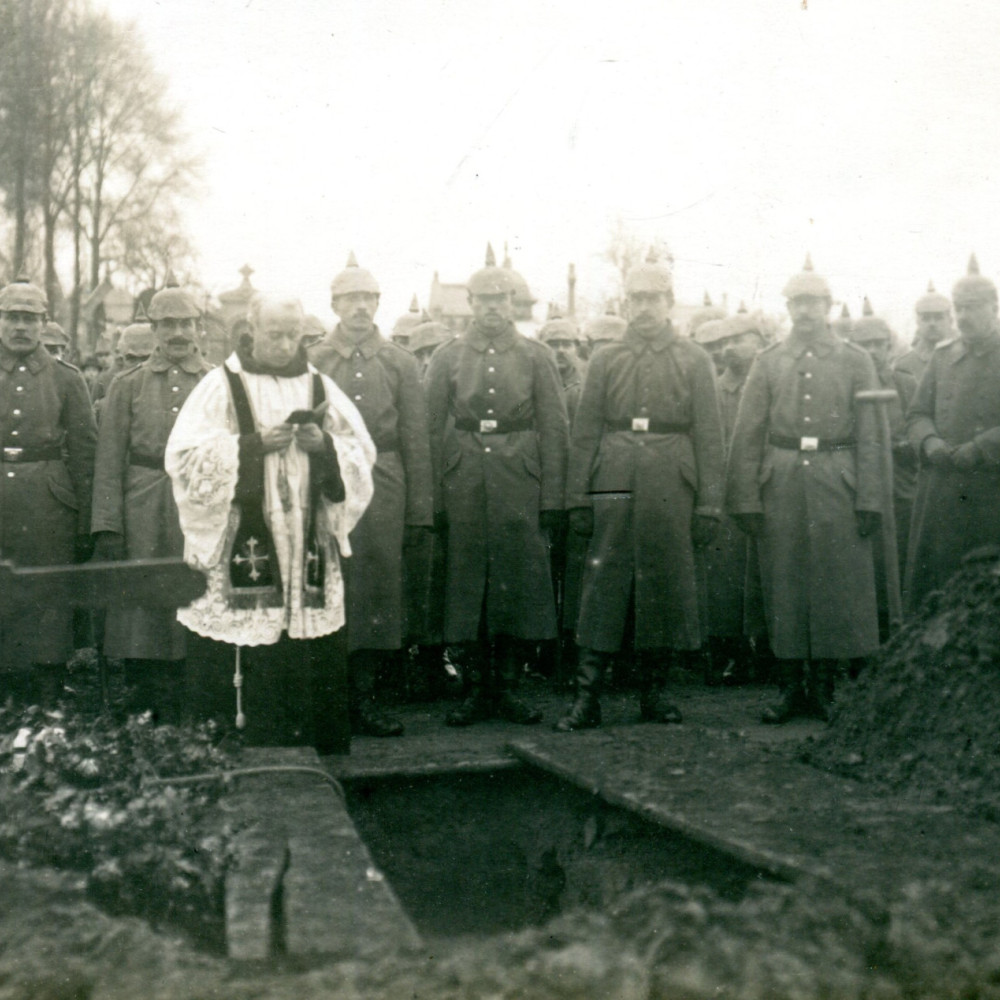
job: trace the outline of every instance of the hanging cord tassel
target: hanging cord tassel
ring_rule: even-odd
[[[237,729],[241,730],[245,728],[246,724],[246,717],[243,711],[242,699],[243,677],[241,666],[241,647],[237,644],[235,655],[235,671],[233,681],[236,692],[236,718],[235,722]]]

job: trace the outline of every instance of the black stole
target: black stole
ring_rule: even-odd
[[[239,511],[239,519],[229,558],[230,606],[234,608],[281,607],[284,602],[279,563],[272,535],[264,515],[264,454],[259,452],[252,455],[241,455],[234,501]],[[323,607],[327,552],[317,536],[316,524],[322,488],[310,454],[310,495],[304,534],[303,602],[306,607]],[[244,439],[257,433],[256,424],[244,384],[239,375],[223,364],[235,410],[239,435]],[[314,373],[312,381],[313,409],[326,399],[321,377]]]

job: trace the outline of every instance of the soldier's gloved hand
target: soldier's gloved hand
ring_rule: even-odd
[[[440,535],[446,533],[448,529],[448,520],[447,511],[441,510],[434,513],[434,524],[433,529],[435,533]]]
[[[562,529],[565,522],[565,512],[557,509],[551,509],[547,510],[541,510],[539,514],[539,525],[542,530],[547,532],[552,535],[558,534]]]
[[[691,533],[693,545],[697,548],[703,548],[711,544],[715,538],[719,527],[719,522],[717,518],[708,515],[696,514],[692,516]]]
[[[953,450],[942,438],[933,436],[926,439],[923,444],[923,451],[925,459],[931,466],[942,468],[951,467]]]
[[[404,549],[408,549],[413,548],[421,544],[422,540],[434,530],[429,526],[408,524],[404,526],[403,545]]]
[[[100,531],[91,536],[92,550],[92,559],[97,562],[105,562],[120,561],[125,559],[125,542],[122,534],[110,531]]]
[[[981,460],[981,453],[978,447],[974,441],[970,441],[955,448],[951,455],[951,460],[954,468],[960,471],[970,471],[978,466]]]
[[[740,513],[732,514],[732,517],[737,526],[744,534],[754,538],[758,537],[763,533],[764,527],[764,517],[763,513],[753,512],[748,513]]]
[[[881,513],[877,511],[873,511],[857,510],[855,514],[857,530],[860,537],[865,538],[869,537],[877,531],[881,522]]]
[[[594,519],[592,507],[578,507],[570,510],[568,514],[570,527],[573,532],[583,537],[592,537],[594,529]]]

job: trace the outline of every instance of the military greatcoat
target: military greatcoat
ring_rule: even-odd
[[[855,511],[880,511],[881,495],[878,432],[873,406],[856,404],[855,393],[879,386],[874,365],[866,350],[842,341],[829,331],[812,340],[795,334],[763,351],[753,362],[739,407],[728,463],[727,506],[732,513],[764,513],[764,532],[758,543],[769,637],[776,657],[792,659],[861,657],[878,647],[877,614],[871,539],[858,536]]]
[[[0,558],[25,566],[73,563],[75,537],[90,533],[91,496],[96,430],[87,388],[81,374],[73,366],[53,358],[41,344],[33,352],[20,357],[0,346],[0,439],[3,449],[0,471]],[[16,620],[1,617],[3,665],[25,670],[32,662],[55,664],[65,662],[72,651],[71,610],[50,608]]]
[[[908,437],[919,455],[928,436],[940,436],[951,447],[975,441],[980,458],[978,466],[968,472],[925,465],[920,470],[911,526],[906,588],[908,608],[915,611],[926,594],[943,586],[958,568],[963,555],[978,546],[1000,544],[1000,346],[1000,335],[995,335],[983,346],[973,346],[961,338],[938,345],[920,382],[908,414]]]
[[[446,643],[478,640],[483,612],[487,633],[525,639],[555,638],[557,630],[547,539],[539,524],[540,510],[563,510],[568,432],[567,416],[554,355],[545,345],[521,336],[512,324],[493,338],[474,325],[464,335],[438,348],[431,359],[427,376],[436,508],[448,516],[447,580],[444,637]]]
[[[617,651],[622,644],[632,591],[634,595],[636,649],[697,649],[701,643],[691,515],[721,516],[724,462],[723,441],[712,360],[702,347],[677,336],[669,324],[648,341],[630,327],[621,341],[602,346],[591,358],[573,428],[567,492],[569,506],[594,508],[594,533],[588,549],[577,634],[579,645],[607,652]]]
[[[164,451],[181,406],[210,367],[199,352],[189,355],[179,363],[169,361],[157,347],[147,361],[126,371],[113,380],[103,401],[94,477],[92,532],[113,532],[124,537],[127,559],[182,557],[185,548],[170,480],[164,469]],[[108,611],[103,651],[111,658],[177,660],[185,658],[185,630],[178,624],[173,610],[122,609]]]
[[[347,603],[349,649],[400,649],[408,630],[404,612],[403,543],[404,525],[431,527],[433,523],[433,500],[426,406],[417,360],[405,349],[383,338],[376,327],[357,344],[340,325],[310,350],[310,359],[319,370],[330,377],[357,407],[379,452],[373,472],[374,498],[350,537],[353,556],[347,567]]]

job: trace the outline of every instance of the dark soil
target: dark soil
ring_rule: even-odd
[[[832,725],[808,752],[809,762],[925,801],[945,803],[996,821],[1000,818],[1000,562],[991,551],[970,557],[945,590],[930,596],[918,617],[899,632],[855,684],[845,688]]]

